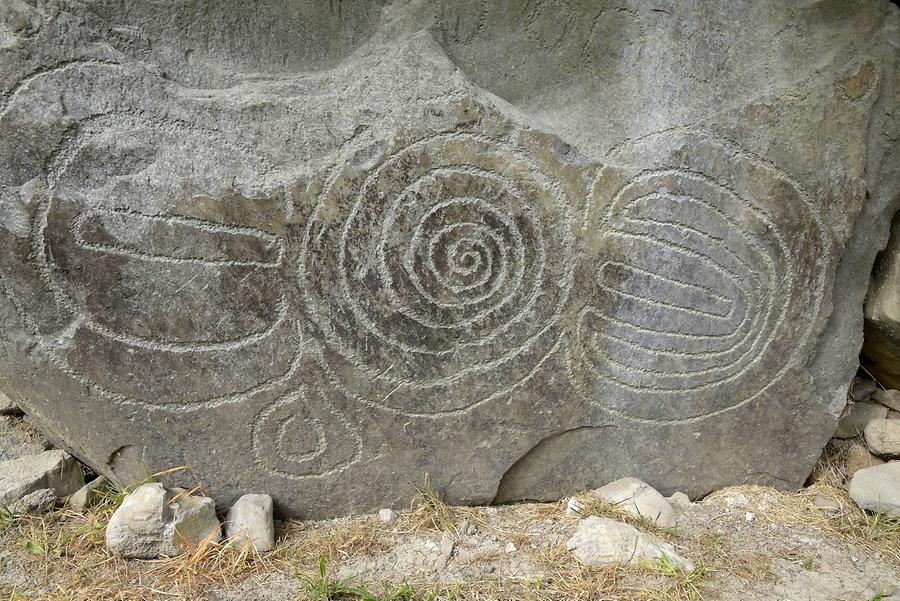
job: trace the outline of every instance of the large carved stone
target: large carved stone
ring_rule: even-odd
[[[223,507],[249,490],[271,492],[281,513],[318,517],[402,504],[425,475],[454,504],[554,498],[625,476],[640,477],[665,493],[678,489],[697,496],[729,483],[756,482],[788,487],[800,484],[834,429],[856,361],[869,270],[897,201],[900,127],[898,10],[883,0],[853,3],[607,2],[297,2],[136,3],[113,0],[66,0],[52,5],[0,0],[0,385],[67,449],[119,482],[183,464],[205,483]]]

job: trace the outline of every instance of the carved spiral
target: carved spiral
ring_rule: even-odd
[[[508,144],[477,134],[442,134],[416,142],[394,154],[365,176],[343,170],[328,182],[308,226],[301,253],[299,275],[310,315],[327,347],[322,355],[336,378],[350,385],[364,401],[410,413],[436,414],[459,410],[507,391],[529,375],[558,341],[557,325],[572,284],[573,242],[568,204],[555,182],[527,155]]]

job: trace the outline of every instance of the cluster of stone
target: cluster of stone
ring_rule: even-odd
[[[258,552],[268,552],[274,548],[273,500],[269,495],[247,494],[240,498],[228,512],[223,525],[217,518],[215,501],[209,497],[196,495],[184,489],[166,489],[161,483],[147,483],[139,486],[127,496],[111,518],[106,531],[106,546],[111,553],[124,558],[150,559],[178,555],[210,544],[229,544],[236,547],[253,549]]]
[[[844,445],[849,445],[846,451],[850,496],[861,509],[900,517],[900,433],[900,390],[881,389],[871,380],[856,377],[851,388],[851,401],[835,432],[835,437]]]
[[[590,515],[593,504],[600,503],[642,519],[649,526],[660,529],[674,528],[677,524],[676,515],[671,503],[658,491],[639,479],[627,477],[615,481],[579,497],[572,497],[567,504],[566,516],[583,516],[575,533],[565,545],[581,563],[590,566],[614,564],[626,565],[634,562],[649,561],[665,561],[685,571],[692,571],[695,567],[692,561],[679,555],[672,545],[629,524],[596,515]],[[677,497],[673,496],[673,501],[683,502],[683,495],[676,493]]]
[[[0,509],[15,514],[30,514],[43,513],[55,507],[59,499],[77,492],[84,486],[84,473],[78,461],[64,451],[52,449],[50,442],[28,424],[18,406],[4,395],[0,394]]]

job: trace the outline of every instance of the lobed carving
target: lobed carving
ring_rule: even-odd
[[[805,351],[820,309],[828,257],[826,232],[809,196],[784,171],[725,142],[687,132],[652,135],[627,151],[641,166],[623,183],[601,171],[591,192],[590,205],[605,208],[599,223],[604,233],[595,279],[599,294],[579,315],[570,356],[570,371],[578,375],[581,389],[605,409],[635,419],[659,422],[676,422],[709,417],[754,401],[793,366]]]

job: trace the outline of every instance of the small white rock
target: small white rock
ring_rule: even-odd
[[[745,519],[748,523],[752,523],[755,519],[756,517],[754,513],[752,512],[746,512],[745,515]]]
[[[399,520],[399,514],[392,509],[388,508],[384,508],[378,512],[379,518],[384,522],[390,523]]]
[[[684,493],[679,491],[672,494],[669,498],[670,503],[681,506],[689,506],[693,503],[688,496]]]
[[[859,470],[852,478],[849,487],[849,495],[860,508],[874,512],[882,511],[891,516],[900,517],[900,460]]]
[[[595,516],[591,516],[581,521],[574,535],[567,543],[567,549],[573,552],[576,558],[582,563],[589,566],[598,566],[616,563],[627,565],[635,561],[645,560],[649,561],[658,560],[664,557],[685,571],[693,571],[694,565],[691,561],[680,556],[671,545],[655,537],[642,533],[630,525]]]
[[[581,515],[584,508],[582,502],[575,497],[571,497],[567,502],[567,506],[565,512],[565,517],[577,517]]]
[[[837,501],[831,498],[821,494],[817,494],[813,502],[815,506],[828,515],[835,515],[840,513],[843,509],[842,505]]]
[[[229,509],[224,524],[225,535],[234,546],[239,547],[251,545],[259,552],[269,552],[275,547],[274,516],[274,504],[271,496],[262,494],[245,494]]]
[[[515,544],[511,542],[509,542],[505,547],[505,551],[507,554],[511,554],[516,552],[518,550]]]
[[[127,496],[111,518],[106,531],[106,545],[110,552],[121,557],[151,559],[161,556],[175,556],[206,541],[216,542],[221,539],[221,528],[215,514],[215,505],[212,499],[204,497],[176,496],[158,483],[150,483],[140,486]]]
[[[669,528],[676,525],[676,518],[674,510],[670,504],[661,494],[648,484],[638,479],[629,477],[620,479],[606,485],[590,493],[608,502],[617,505],[627,512],[650,520],[660,527]]]

